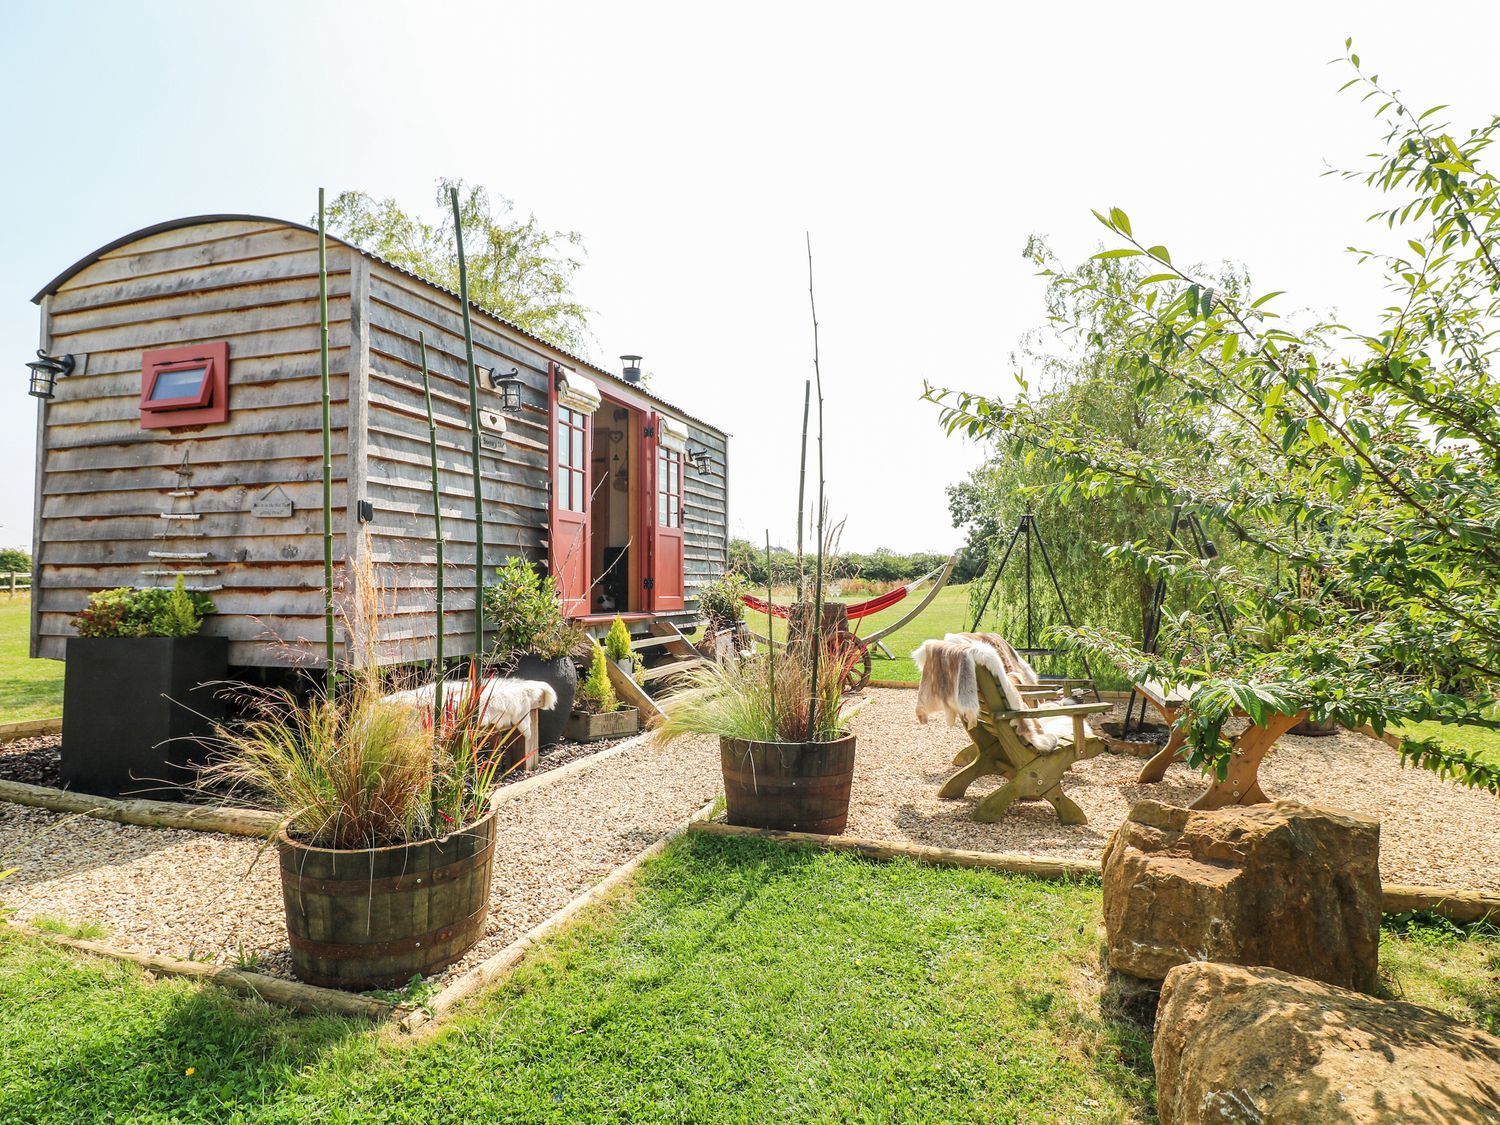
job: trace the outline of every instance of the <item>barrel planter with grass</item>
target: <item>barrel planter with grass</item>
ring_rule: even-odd
[[[739,826],[838,835],[846,829],[857,737],[847,733],[832,741],[800,743],[764,742],[721,737],[721,764],[725,790],[728,823]]]
[[[283,895],[294,973],[305,982],[323,986],[355,990],[401,988],[415,975],[427,976],[457,962],[483,935],[489,904],[495,840],[495,811],[475,823],[443,838],[372,849],[330,849],[305,845],[282,833],[278,841]]]

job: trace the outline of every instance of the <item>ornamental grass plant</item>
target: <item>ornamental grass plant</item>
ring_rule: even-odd
[[[237,698],[242,718],[215,725],[216,750],[199,783],[206,789],[279,814],[286,833],[301,843],[336,849],[367,849],[437,838],[477,821],[488,811],[488,798],[501,770],[502,746],[509,733],[484,724],[482,712],[483,686],[477,662],[471,661],[466,682],[448,682],[435,705],[413,702],[414,691],[394,700],[372,651],[389,600],[367,562],[356,569],[339,609],[353,665],[341,670],[334,690],[321,689],[307,696],[289,689],[236,685],[229,693]]]

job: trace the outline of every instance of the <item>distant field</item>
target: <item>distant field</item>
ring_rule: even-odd
[[[30,597],[23,595],[10,596],[0,592],[0,723],[59,716],[62,712],[63,664],[59,661],[29,659]]]
[[[1447,743],[1479,751],[1491,762],[1500,767],[1500,731],[1476,726],[1448,725],[1430,721],[1399,728],[1397,732],[1419,738],[1434,737]]]

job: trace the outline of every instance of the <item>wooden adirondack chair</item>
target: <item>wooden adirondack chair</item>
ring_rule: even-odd
[[[1087,824],[1086,814],[1061,791],[1060,781],[1074,762],[1095,756],[1105,749],[1105,743],[1087,727],[1084,716],[1109,711],[1110,704],[1100,702],[1083,704],[1045,705],[1043,710],[1013,710],[991,672],[982,666],[975,669],[981,706],[977,723],[967,731],[972,741],[953,761],[963,767],[943,784],[937,796],[948,799],[960,798],[977,778],[995,773],[1007,779],[1005,784],[978,803],[973,812],[974,819],[988,824],[999,820],[1014,800],[1042,799],[1052,804],[1062,824]],[[1071,720],[1071,732],[1051,752],[1039,752],[1024,742],[1009,720],[1019,717]],[[1055,695],[1055,686],[1021,687],[1022,696]]]

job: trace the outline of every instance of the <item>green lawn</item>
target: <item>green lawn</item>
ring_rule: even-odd
[[[1500,731],[1478,726],[1444,724],[1430,721],[1397,728],[1398,733],[1420,738],[1433,737],[1447,743],[1482,752],[1483,756],[1500,767]]]
[[[1147,1036],[1100,1013],[1099,888],[789,849],[763,842],[690,837],[647,866],[628,899],[593,915],[533,952],[513,979],[476,1002],[435,1035],[410,1040],[344,1020],[293,1016],[213,989],[165,978],[151,982],[131,967],[61,953],[27,939],[0,936],[0,1121],[109,1121],[558,1122],[1109,1121],[1149,1119],[1153,1093]],[[1436,930],[1384,935],[1387,990],[1493,1028],[1500,1018],[1500,941]]]
[[[63,665],[60,661],[29,659],[30,597],[22,595],[12,596],[0,592],[0,723],[60,716],[62,711]]]

